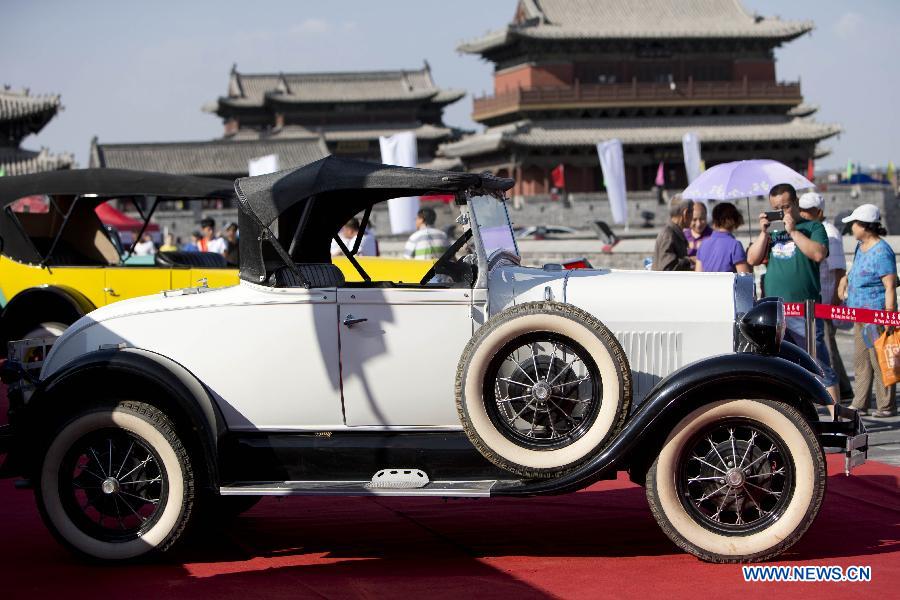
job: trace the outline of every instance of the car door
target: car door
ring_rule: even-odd
[[[338,290],[341,369],[345,415],[347,426],[459,426],[454,395],[456,369],[461,354],[472,333],[473,298],[471,289],[409,288],[344,288]]]
[[[138,266],[118,266],[105,268],[105,303],[110,304],[120,300],[157,293],[164,290],[172,289],[171,272],[170,268],[149,265],[145,266]]]

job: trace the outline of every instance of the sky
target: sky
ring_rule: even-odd
[[[456,52],[459,42],[507,24],[515,11],[516,0],[332,0],[328,2],[305,0],[215,0],[134,2],[106,1],[0,0],[0,85],[31,88],[32,93],[59,93],[65,109],[39,135],[26,138],[23,147],[73,153],[80,167],[87,166],[91,137],[107,143],[212,139],[222,135],[222,120],[200,109],[227,91],[228,75],[233,63],[245,72],[314,71],[419,68],[426,59],[439,86],[468,89],[470,95],[445,110],[445,123],[470,129],[478,127],[470,118],[472,98],[492,89],[492,66],[481,59]],[[749,11],[786,19],[815,21],[815,31],[776,50],[778,79],[800,82],[806,101],[820,107],[816,120],[841,124],[844,133],[825,142],[834,152],[817,163],[817,168],[836,168],[849,160],[867,167],[900,161],[900,119],[893,112],[900,98],[900,71],[897,67],[900,48],[900,2],[893,0],[858,0],[852,3],[823,0],[742,0]]]

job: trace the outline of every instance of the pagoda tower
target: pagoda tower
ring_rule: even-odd
[[[0,91],[0,175],[9,176],[72,168],[75,158],[70,154],[52,155],[46,148],[35,152],[21,148],[22,140],[29,135],[39,133],[56,115],[61,108],[59,95],[32,96],[28,90],[13,90],[5,86]]]
[[[659,164],[663,162],[667,188],[679,189],[687,185],[681,143],[685,132],[698,134],[706,166],[739,159],[774,158],[802,172],[810,159],[829,153],[819,142],[840,132],[840,126],[817,123],[810,118],[817,108],[804,103],[799,82],[779,82],[776,77],[774,49],[812,30],[812,22],[795,22],[749,14],[737,0],[519,0],[512,22],[502,29],[461,45],[459,51],[479,55],[494,65],[494,93],[474,98],[473,119],[486,126],[485,131],[442,146],[439,153],[449,159],[460,158],[468,170],[487,170],[517,178],[516,195],[547,194],[552,184],[551,171],[562,163],[568,192],[600,191],[602,178],[595,144],[616,137],[624,146],[627,186],[632,191],[652,188]]]

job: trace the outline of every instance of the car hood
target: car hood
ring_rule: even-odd
[[[503,267],[492,271],[490,282],[490,313],[494,314],[512,305],[531,301],[550,300],[572,304],[597,316],[610,326],[640,322],[664,325],[682,322],[733,322],[736,312],[748,310],[753,301],[752,278],[738,278],[732,273],[657,272],[638,270],[577,269],[569,271],[519,267]]]

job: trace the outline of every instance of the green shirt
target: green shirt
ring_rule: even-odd
[[[766,295],[780,297],[787,302],[800,302],[808,300],[820,301],[820,284],[818,263],[812,260],[802,253],[786,231],[770,232],[767,272],[764,285]],[[801,220],[796,223],[795,229],[815,242],[823,245],[827,252],[828,242],[826,230],[820,222]]]

